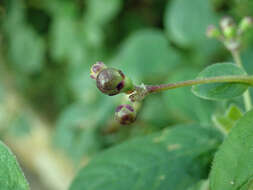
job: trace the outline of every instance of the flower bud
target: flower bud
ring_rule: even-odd
[[[99,73],[103,70],[107,68],[107,66],[102,62],[96,62],[96,64],[92,65],[91,70],[90,76],[91,78],[96,80],[97,77]]]
[[[209,25],[206,32],[207,37],[212,38],[217,38],[221,37],[221,33],[219,29],[213,25]]]
[[[107,95],[111,96],[124,92],[126,93],[131,92],[134,90],[134,85],[133,85],[131,80],[122,73],[122,71],[112,68],[106,68],[101,71],[96,78],[96,80],[97,88],[102,92]]]
[[[239,31],[242,33],[249,29],[249,28],[253,26],[253,18],[251,17],[244,17],[241,21],[239,25]]]
[[[234,21],[231,17],[225,17],[221,19],[220,24],[222,30],[225,37],[226,38],[231,39],[229,38],[234,38],[236,35],[236,25]]]
[[[124,125],[128,125],[132,123],[136,120],[136,113],[134,109],[131,105],[127,104],[123,104],[121,105],[116,108],[115,117],[115,118],[120,124]]]

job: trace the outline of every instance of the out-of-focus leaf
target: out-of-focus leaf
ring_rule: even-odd
[[[54,19],[51,30],[50,36],[51,40],[51,44],[50,45],[51,51],[50,51],[53,58],[57,61],[67,61],[74,65],[78,65],[85,64],[87,60],[87,55],[86,45],[84,41],[84,36],[81,32],[73,16],[62,16],[54,18]]]
[[[23,2],[21,1],[10,0],[7,4],[6,2],[6,8],[7,14],[4,15],[3,23],[3,28],[8,31],[12,33],[15,33],[17,28],[23,25],[25,17],[24,6]]]
[[[100,135],[101,131],[105,130],[109,122],[113,121],[116,107],[121,104],[123,100],[123,96],[117,95],[119,96],[110,97],[106,95],[102,94],[101,97],[97,98],[96,101],[90,100],[90,102],[84,101],[76,103],[67,107],[59,116],[56,124],[56,128],[53,139],[54,143],[57,147],[62,148],[73,160],[77,165],[83,156],[90,156],[95,153],[100,149],[103,144],[100,140],[102,139]]]
[[[219,142],[216,132],[196,126],[189,126],[181,126],[148,136],[134,139],[110,149],[102,153],[95,158],[84,168],[78,174],[70,188],[71,190],[92,189],[116,190],[117,189],[125,190],[132,189],[153,189],[160,190],[171,189],[178,190],[185,189],[192,185],[200,179],[206,177],[207,173],[207,166],[211,157],[211,152],[215,150]]]
[[[167,107],[170,111],[167,115],[172,118],[180,120],[195,121],[196,121],[200,122],[203,126],[205,125],[209,125],[211,120],[211,115],[213,112],[215,108],[215,103],[210,101],[202,100],[195,96],[191,93],[191,88],[189,87],[183,87],[185,88],[181,88],[167,91],[167,92],[163,92],[165,101],[166,101]],[[171,77],[169,77],[168,83],[187,80],[190,80],[194,78],[198,72],[198,70],[188,66],[183,66],[182,68],[174,71],[174,75]]]
[[[164,127],[169,125],[170,122],[171,124],[171,116],[169,116],[170,114],[171,109],[169,108],[168,107],[166,103],[167,102],[166,100],[162,98],[162,94],[158,95],[157,93],[157,95],[153,95],[146,98],[141,110],[141,113],[138,114],[138,120],[145,121],[149,125],[153,126],[152,129],[154,130],[158,130]]]
[[[71,89],[74,93],[75,97],[80,101],[81,101],[85,103],[96,103],[101,96],[103,96],[103,95],[98,89],[96,86],[96,81],[90,78],[90,70],[87,71],[87,69],[78,67],[78,68],[73,70],[68,78],[69,78],[69,85],[70,85],[72,89]]]
[[[116,57],[112,61],[113,66],[122,69],[124,73],[135,81],[143,81],[144,79],[148,81],[152,81],[156,78],[160,78],[168,75],[172,70],[175,66],[179,64],[178,54],[170,45],[164,35],[161,31],[152,29],[148,29],[137,32],[133,34],[123,43],[121,48]]]
[[[104,42],[105,37],[105,33],[104,31],[105,25],[109,23],[119,12],[122,6],[122,1],[120,0],[88,0],[86,6],[87,4],[87,10],[85,13],[83,21],[83,31],[85,35],[86,40],[89,46],[97,48],[102,47]]]
[[[14,135],[12,136],[24,136],[30,133],[31,127],[32,127],[29,118],[30,120],[30,115],[25,114],[23,113],[19,113],[21,114],[17,114],[10,123],[8,128],[8,132],[12,134]]]
[[[217,153],[214,160],[210,178],[211,189],[214,190],[246,190],[250,190],[252,187],[253,165],[253,130],[252,123],[253,125],[253,110],[244,115],[232,129]],[[250,186],[251,183],[251,188],[245,188]]]
[[[197,50],[199,54],[210,54],[214,50],[216,45],[214,40],[208,40],[205,35],[206,29],[209,24],[213,24],[217,22],[217,17],[215,13],[212,9],[211,5],[209,1],[197,0],[174,0],[176,1],[169,2],[167,7],[165,13],[164,21],[166,30],[168,35],[171,40],[182,47],[193,48]]]
[[[242,61],[246,71],[247,71],[248,74],[252,75],[253,73],[253,55],[252,53],[253,49],[253,45],[252,47],[248,47],[247,49],[243,51],[242,56]]]
[[[235,83],[214,83],[210,84],[206,84],[198,85],[193,86],[192,91],[195,95],[201,98],[213,100],[221,100],[233,98],[242,95],[248,87],[248,85]],[[210,66],[206,68],[198,75],[197,79],[203,79],[211,77],[222,76],[231,76],[236,75],[238,76],[247,75],[246,72],[234,64],[232,63],[218,63]]]
[[[56,124],[56,129],[53,140],[55,145],[65,150],[73,160],[78,163],[81,159],[86,153],[87,156],[97,151],[99,147],[99,145],[94,124],[96,122],[91,106],[87,106],[79,104],[75,104],[66,108],[66,110],[60,115],[58,120]]]
[[[45,46],[44,42],[35,32],[35,31],[28,27],[23,26],[25,27],[21,28],[17,28],[17,29],[14,34],[9,36],[9,50],[8,54],[9,58],[11,61],[16,67],[17,68],[23,72],[28,73],[37,72],[35,71],[40,71],[41,68],[44,62],[45,50]]]
[[[244,0],[240,0],[240,2],[236,1],[237,0],[233,0],[229,3],[232,5],[231,8],[232,11],[231,12],[236,14],[236,15],[240,17],[247,16],[253,16],[252,10],[253,8],[253,3],[252,1]]]
[[[15,67],[17,69],[25,73],[31,73],[35,72],[40,71],[44,61],[45,51],[45,45],[43,40],[25,21],[24,16],[25,18],[24,7],[21,1],[11,1],[9,4],[8,11],[3,23],[3,28],[5,32],[9,42],[8,51],[8,56],[11,62]]]
[[[121,8],[122,2],[121,0],[88,0],[87,3],[87,10],[86,15],[87,19],[91,19],[94,22],[99,25],[103,25],[108,23],[110,20],[114,18]]]
[[[17,162],[15,157],[11,152],[8,147],[5,146],[0,140],[0,189],[7,190],[29,190],[29,186],[26,180],[22,171],[19,166],[18,162]]]

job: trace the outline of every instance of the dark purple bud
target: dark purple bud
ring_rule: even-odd
[[[136,113],[134,109],[131,105],[127,104],[123,104],[121,105],[116,108],[115,117],[115,118],[120,124],[124,125],[128,125],[132,123],[136,120]]]
[[[107,68],[105,64],[102,62],[96,62],[96,64],[92,65],[91,70],[90,76],[91,78],[96,80],[97,77],[99,73],[103,70]]]

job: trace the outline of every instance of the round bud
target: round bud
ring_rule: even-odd
[[[213,25],[209,25],[206,31],[206,33],[207,37],[212,38],[218,38],[222,35],[221,34],[218,28]]]
[[[244,17],[241,21],[239,25],[239,31],[242,33],[249,29],[249,28],[253,26],[253,18],[251,17]]]
[[[123,104],[121,105],[116,108],[115,117],[115,118],[120,124],[124,125],[128,125],[132,123],[136,120],[136,113],[134,109],[131,105],[127,104]]]
[[[99,73],[103,70],[107,68],[105,64],[102,62],[96,62],[96,64],[92,65],[90,75],[91,78],[96,80],[97,77]]]
[[[120,93],[123,92],[133,91],[134,87],[130,79],[126,77],[125,76],[122,72],[122,71],[112,68],[105,68],[107,69],[103,69],[98,75],[96,79],[97,88],[102,92],[107,95],[112,96]]]
[[[236,25],[234,21],[231,17],[225,17],[221,19],[220,24],[222,30],[225,37],[226,38],[232,38],[236,36]]]

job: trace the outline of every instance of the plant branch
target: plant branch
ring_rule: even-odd
[[[228,82],[233,83],[240,83],[247,84],[253,86],[253,76],[222,76],[218,77],[213,77],[201,79],[190,80],[179,82],[166,84],[156,85],[146,85],[146,90],[147,88],[148,93],[152,93],[159,92],[182,87],[190,86],[202,84],[217,83],[224,83]]]

